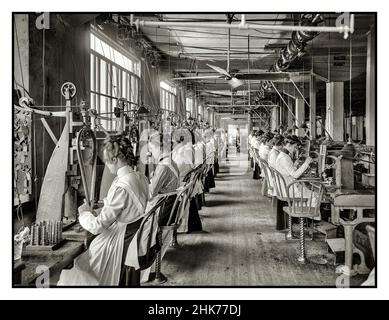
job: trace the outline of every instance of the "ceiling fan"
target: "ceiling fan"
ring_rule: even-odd
[[[284,72],[273,72],[251,73],[239,73],[239,70],[234,70],[234,73],[230,68],[230,29],[228,29],[228,39],[227,62],[227,66],[226,70],[220,67],[213,65],[205,64],[210,68],[219,73],[219,75],[199,76],[179,77],[173,78],[170,80],[195,80],[218,79],[225,79],[230,86],[233,91],[245,84],[245,80],[255,80],[270,81],[289,80],[289,74]]]

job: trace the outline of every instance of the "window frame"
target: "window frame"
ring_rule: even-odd
[[[174,112],[175,113],[177,112],[176,107],[176,88],[165,81],[161,81],[160,84],[160,108],[165,112],[165,116],[168,117],[170,112]]]
[[[90,77],[90,95],[91,107],[96,109],[98,113],[111,120],[102,120],[102,124],[105,129],[109,131],[115,130],[114,125],[114,117],[113,112],[117,99],[124,98],[130,102],[127,111],[135,110],[139,103],[140,99],[141,69],[141,63],[139,59],[103,34],[97,31],[95,28],[91,27],[90,53]],[[132,71],[120,65],[106,56],[95,50],[92,46],[93,36],[100,41],[101,41],[109,47],[115,50],[126,58],[130,60]],[[102,75],[102,68],[105,64],[104,71],[104,75]],[[102,108],[103,104],[105,105],[103,111]]]

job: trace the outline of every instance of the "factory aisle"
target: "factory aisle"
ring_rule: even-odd
[[[261,183],[257,180],[252,180],[252,169],[248,166],[247,153],[236,154],[234,149],[230,148],[229,161],[221,166],[216,182],[216,188],[206,195],[207,206],[200,211],[204,233],[180,234],[178,238],[181,247],[176,249],[169,248],[163,260],[162,270],[169,280],[165,285],[170,286],[324,286],[334,286],[337,277],[334,266],[313,264],[301,265],[297,263],[298,242],[286,242],[283,233],[275,231],[275,217],[272,216],[270,199],[260,195]],[[307,255],[326,253],[326,245],[323,241],[315,242],[307,241]]]

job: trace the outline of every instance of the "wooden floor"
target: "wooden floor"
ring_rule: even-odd
[[[163,260],[162,270],[169,280],[163,285],[170,286],[335,286],[337,275],[333,264],[322,265],[311,263],[300,265],[296,260],[298,253],[298,242],[289,242],[285,241],[284,233],[275,230],[275,218],[271,211],[271,204],[269,199],[260,195],[261,182],[252,178],[252,169],[248,167],[247,153],[238,154],[234,153],[229,156],[229,161],[221,166],[220,172],[216,180],[216,188],[206,195],[206,205],[200,212],[204,233],[180,234],[178,238],[181,248],[169,248]],[[319,241],[307,241],[307,256],[324,256],[328,250],[324,240]]]

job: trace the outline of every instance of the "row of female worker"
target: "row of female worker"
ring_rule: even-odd
[[[264,132],[260,130],[251,134],[249,138],[249,142],[252,152],[256,152],[259,157],[267,162],[270,168],[277,170],[284,178],[286,185],[288,185],[301,177],[305,171],[309,168],[310,163],[313,161],[311,157],[307,156],[302,164],[299,160],[298,162],[300,148],[302,145],[300,138],[294,135],[288,135],[274,134],[270,132]],[[261,170],[260,166],[252,159],[255,159],[253,154],[250,155],[254,169],[253,177],[254,179],[265,178],[265,174]],[[304,187],[302,190],[295,190],[294,195],[298,197],[302,195],[305,197],[309,197],[312,191]],[[317,200],[314,195],[312,205],[315,205]],[[274,187],[273,192],[270,196],[276,196]],[[284,194],[286,194],[286,190],[283,190]],[[315,219],[320,221],[320,217]]]
[[[79,221],[82,227],[96,236],[86,251],[75,259],[72,269],[62,271],[58,285],[67,286],[114,286],[139,285],[141,280],[140,270],[135,270],[125,264],[126,258],[132,253],[128,251],[132,242],[137,240],[134,236],[139,228],[146,213],[153,205],[158,195],[175,192],[183,182],[183,178],[194,168],[205,161],[214,165],[207,175],[205,187],[210,189],[215,186],[214,175],[217,170],[217,151],[218,145],[217,138],[212,129],[196,131],[194,126],[166,133],[149,131],[147,137],[146,157],[142,158],[142,146],[140,152],[140,159],[134,156],[132,144],[125,135],[114,135],[108,136],[104,144],[104,161],[106,166],[115,177],[104,201],[104,206],[100,209],[94,210],[85,203],[78,208],[79,214]],[[183,232],[202,231],[202,224],[193,198],[204,192],[202,184],[198,183],[193,191],[189,208],[183,223],[178,231]],[[163,212],[159,212],[159,220],[161,225],[167,221],[176,196],[171,196],[166,201]],[[136,169],[140,162],[154,163],[154,169],[149,180],[143,173]],[[188,142],[187,136],[191,137]]]

